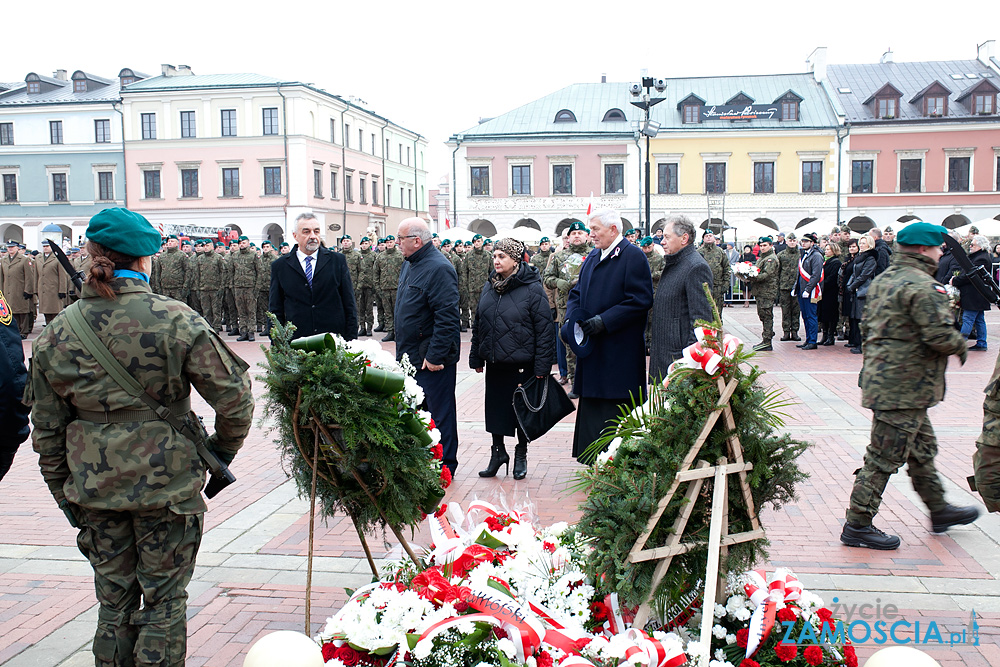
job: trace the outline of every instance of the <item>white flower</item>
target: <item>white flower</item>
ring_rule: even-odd
[[[730,645],[736,642],[736,638],[737,639],[735,634],[727,634],[725,638],[727,645]]]
[[[413,657],[422,660],[429,658],[433,647],[433,643],[432,640],[426,639],[423,641],[418,642],[413,651]]]
[[[721,649],[717,649],[714,653],[714,658],[719,661],[728,664],[724,651]]]
[[[720,625],[714,625],[712,631],[712,633],[716,638],[721,639],[725,637],[727,633],[726,628]]]
[[[752,612],[748,608],[744,608],[737,610],[734,614],[735,619],[739,621],[744,621],[748,620],[752,616]]]
[[[498,639],[497,648],[504,653],[505,656],[509,659],[514,659],[516,652],[515,646],[511,640],[506,638]]]
[[[726,607],[720,604],[716,603],[714,607],[714,616],[717,618],[722,618],[726,615],[727,609]]]

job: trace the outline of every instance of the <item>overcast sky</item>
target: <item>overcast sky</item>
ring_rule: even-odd
[[[827,46],[829,63],[876,62],[890,46],[897,61],[975,59],[977,44],[1000,37],[1000,2],[985,0],[949,4],[872,2],[860,3],[706,0],[676,9],[677,2],[574,2],[549,0],[482,2],[447,0],[319,1],[147,3],[117,0],[96,3],[56,0],[39,3],[4,0],[0,81],[20,81],[30,71],[49,76],[55,69],[78,70],[113,78],[123,66],[158,75],[161,63],[189,65],[196,74],[248,72],[311,83],[337,95],[360,97],[375,112],[427,137],[430,147],[428,170],[431,189],[450,169],[450,152],[443,144],[449,136],[572,83],[592,81],[635,81],[643,67],[653,76],[698,76],[804,72],[806,57],[818,46]]]

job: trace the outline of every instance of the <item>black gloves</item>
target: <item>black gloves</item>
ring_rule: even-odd
[[[23,298],[26,300],[30,300],[32,299],[32,295],[28,293],[24,292],[26,293],[23,293]]]
[[[62,292],[58,293],[58,298],[63,299],[67,298],[66,297],[66,293]]]
[[[589,336],[596,336],[606,331],[606,328],[600,315],[589,318],[591,319],[580,322],[580,326],[584,333]]]

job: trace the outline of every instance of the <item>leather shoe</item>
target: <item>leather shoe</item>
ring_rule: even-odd
[[[390,331],[386,336],[382,338],[382,342],[391,342],[395,341],[394,334],[394,332]]]
[[[248,341],[250,342],[254,342],[255,340],[254,334],[252,331],[248,336]]]
[[[793,340],[792,336],[791,335],[786,333],[786,334],[782,336],[779,340],[781,342],[785,342]]]
[[[817,344],[813,343],[808,343],[801,346],[800,346],[802,350],[815,350],[818,348]]]
[[[845,522],[840,539],[843,544],[853,547],[861,547],[882,550],[893,550],[899,548],[900,540],[898,536],[888,534],[872,526],[864,527]]]
[[[976,345],[968,348],[968,351],[986,351],[989,349],[985,346]]]
[[[822,344],[825,346],[831,346],[835,345],[835,339],[832,337],[828,337]]]
[[[563,386],[567,385],[568,383],[568,378],[564,376],[560,376],[558,380],[559,384]]]
[[[935,512],[931,512],[931,530],[935,533],[944,533],[951,527],[957,525],[965,525],[973,522],[979,517],[979,510],[973,506],[959,507],[948,504],[945,509]]]

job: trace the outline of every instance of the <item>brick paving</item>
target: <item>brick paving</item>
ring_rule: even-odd
[[[763,508],[762,518],[771,542],[769,566],[794,568],[806,586],[830,602],[835,595],[846,604],[892,602],[907,621],[937,622],[944,633],[965,629],[972,609],[979,614],[980,645],[931,648],[929,652],[943,665],[1000,665],[1000,552],[997,548],[1000,520],[995,514],[941,536],[928,534],[926,512],[902,471],[892,479],[876,525],[900,535],[904,544],[898,551],[882,552],[844,548],[838,539],[853,472],[861,463],[870,425],[870,412],[861,408],[857,377],[862,359],[840,345],[802,353],[791,343],[776,343],[774,352],[757,355],[766,383],[781,389],[793,403],[784,409],[787,432],[813,443],[800,462],[811,477],[800,485],[797,499],[779,510]],[[258,403],[258,423],[232,467],[240,482],[210,503],[205,536],[190,594],[188,666],[238,667],[252,642],[273,630],[304,630],[308,505],[287,478]],[[97,617],[90,568],[75,547],[75,535],[43,486],[30,445],[20,451],[0,493],[0,665],[76,667],[93,663],[88,649]],[[445,501],[466,504],[475,497],[533,509],[542,524],[575,520],[582,495],[571,488],[579,467],[570,456],[573,414],[529,450],[529,476],[520,482],[507,475],[484,481],[475,474],[489,459],[490,437],[483,428],[483,379],[460,364],[457,397],[461,442],[459,471]],[[997,344],[991,352],[970,355],[967,365],[951,362],[947,400],[930,412],[941,450],[937,460],[950,500],[960,504],[978,503],[965,484],[981,422],[982,391],[995,363]],[[342,516],[316,522],[311,628],[313,632],[347,599],[343,588],[364,584],[371,577],[354,526]],[[726,329],[751,345],[758,340],[759,325],[754,308],[726,308]],[[392,534],[368,536],[374,557],[398,557],[400,550]],[[233,349],[255,368],[264,359],[259,344],[232,343]],[[1000,316],[996,311],[986,314],[989,328],[1000,332]],[[411,540],[418,547],[429,543],[425,530],[418,530]],[[195,409],[211,414],[200,397],[194,396]],[[863,644],[858,653],[865,658],[878,647]],[[253,392],[260,398],[264,386],[256,381]],[[464,334],[463,359],[467,356],[469,334]]]

